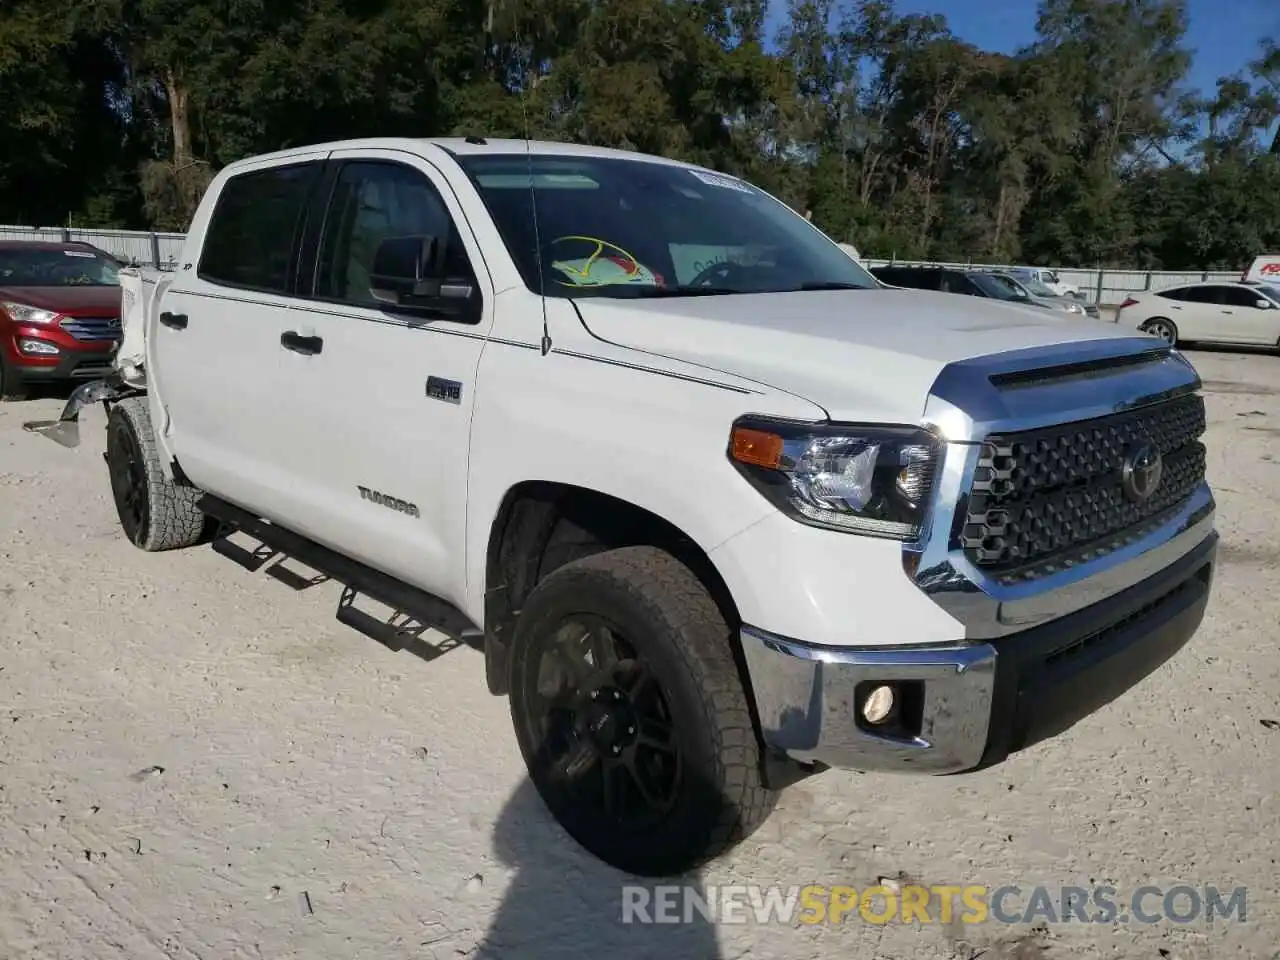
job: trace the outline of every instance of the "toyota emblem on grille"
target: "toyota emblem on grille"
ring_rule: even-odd
[[[1150,498],[1158,487],[1162,477],[1163,465],[1161,454],[1154,445],[1148,444],[1140,447],[1125,460],[1122,471],[1122,484],[1125,494],[1133,501],[1141,502]]]

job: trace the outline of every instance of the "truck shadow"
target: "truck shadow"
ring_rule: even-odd
[[[696,908],[686,914],[681,897],[667,894],[665,914],[656,909],[664,886],[702,890],[698,874],[663,879],[637,878],[606,865],[582,849],[553,820],[531,782],[526,778],[511,796],[495,824],[494,846],[497,859],[516,872],[483,937],[469,956],[473,960],[509,960],[514,957],[557,958],[683,958],[690,960],[718,960],[722,955],[713,924]],[[675,918],[679,922],[646,922],[658,918]]]
[[[493,831],[496,858],[513,872],[507,889],[479,943],[464,955],[473,959],[506,960],[513,957],[595,958],[599,957],[716,960],[722,956],[713,923],[702,910],[716,908],[713,898],[703,891],[698,874],[658,879],[634,877],[603,863],[577,844],[556,821],[527,777],[506,802]],[[338,620],[395,650],[404,650],[429,662],[462,645],[482,648],[482,637],[457,631],[444,609],[439,619],[419,608],[416,613],[394,610],[344,584],[337,612]],[[204,539],[215,552],[253,574],[262,573],[299,592],[339,579],[314,569],[310,564],[233,527],[213,526]],[[464,931],[453,931],[425,944],[442,957],[449,941],[460,940]],[[686,911],[682,895],[685,888],[703,899]],[[391,611],[377,616],[364,608],[375,605]],[[680,887],[664,896],[660,888]]]

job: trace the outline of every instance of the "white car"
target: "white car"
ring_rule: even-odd
[[[580,145],[472,138],[363,140],[309,146],[235,162],[218,172],[194,216],[176,273],[151,287],[131,275],[118,375],[80,387],[58,421],[29,429],[73,434],[82,405],[107,403],[106,470],[125,538],[147,552],[195,546],[224,530],[240,530],[346,585],[338,619],[396,649],[413,642],[357,606],[364,594],[480,648],[488,693],[508,695],[514,732],[533,784],[569,835],[606,862],[640,875],[679,874],[738,842],[767,818],[780,788],[831,767],[940,775],[978,770],[1066,729],[1133,686],[1180,649],[1200,626],[1217,562],[1213,496],[1206,482],[1205,412],[1199,377],[1183,355],[1140,334],[983,298],[887,289],[803,217],[748,182],[684,162]],[[883,815],[914,816],[907,782]],[[450,721],[458,739],[476,737],[465,714]]]
[[[1186,284],[1129,296],[1117,309],[1117,324],[1141,330],[1174,344],[1186,341],[1228,344],[1280,345],[1280,288],[1263,284],[1234,282],[1211,282]]]

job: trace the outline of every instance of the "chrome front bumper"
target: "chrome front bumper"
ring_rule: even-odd
[[[741,640],[767,747],[796,761],[853,769],[907,769],[923,773],[945,773],[978,766],[987,740],[995,682],[997,653],[989,643],[940,648],[846,649],[809,646],[744,626]],[[880,734],[860,719],[858,694],[863,688],[886,683],[917,682],[924,690],[919,733],[897,737]]]
[[[1008,636],[941,647],[845,648],[817,647],[744,625],[740,637],[763,738],[770,755],[827,767],[937,774],[959,773],[998,764],[1010,754],[1063,731],[1129,689],[1161,665],[1191,638],[1203,618],[1215,564],[1218,534],[1211,530],[1177,559],[1128,589],[1045,625]],[[888,732],[865,721],[859,708],[868,691],[879,684],[894,684],[905,713]]]

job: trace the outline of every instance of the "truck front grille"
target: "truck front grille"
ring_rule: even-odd
[[[68,317],[61,322],[60,326],[75,339],[82,341],[103,341],[116,339],[120,337],[122,328],[119,318],[104,318]]]
[[[1200,440],[1206,425],[1203,397],[1192,394],[1101,418],[1022,432],[988,436],[981,449],[960,539],[969,560],[1005,582],[1025,581],[1049,574],[1121,548],[1157,526],[1192,494],[1205,478],[1205,449]],[[1148,497],[1136,500],[1124,486],[1125,461],[1148,444],[1160,452],[1163,473]]]

